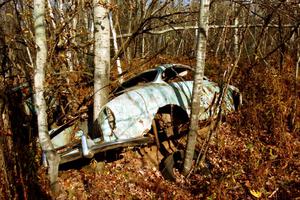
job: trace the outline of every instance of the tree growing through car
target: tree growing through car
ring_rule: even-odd
[[[209,6],[210,0],[200,0],[199,23],[199,32],[198,36],[197,55],[197,61],[195,73],[194,78],[192,98],[191,105],[191,113],[189,130],[186,150],[184,162],[183,174],[186,175],[188,174],[191,168],[194,155],[195,147],[197,141],[198,119],[199,113],[203,111],[200,106],[202,86],[203,76],[204,78],[205,61],[206,47],[208,31],[208,26]]]
[[[93,117],[94,121],[97,119],[101,108],[106,102],[109,94],[109,90],[108,85],[109,85],[110,69],[110,31],[108,13],[109,15],[108,5],[108,1],[103,1],[95,0],[93,1],[94,9],[94,37],[95,41],[94,46],[94,66],[95,64],[94,73],[94,102]]]

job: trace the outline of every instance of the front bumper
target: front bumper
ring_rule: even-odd
[[[108,142],[96,143],[90,147],[86,144],[86,140],[83,138],[86,136],[82,136],[81,145],[79,144],[73,148],[68,150],[59,152],[60,158],[61,156],[60,164],[62,164],[77,160],[81,158],[90,158],[94,156],[94,154],[95,154],[118,148],[124,147],[128,147],[137,146],[150,143],[154,143],[154,139],[150,137],[140,137],[129,139],[120,139],[116,141]]]

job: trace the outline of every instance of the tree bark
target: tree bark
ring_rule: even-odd
[[[109,94],[109,90],[108,85],[109,85],[110,63],[110,31],[108,14],[109,12],[105,4],[108,1],[102,1],[99,4],[99,0],[93,0],[94,6],[94,28],[95,26],[94,35],[95,42],[94,51],[94,62],[95,66],[94,73],[94,111],[93,118],[95,122],[97,120],[101,107],[107,102],[107,98]]]
[[[191,106],[191,117],[189,130],[188,137],[187,146],[185,155],[184,164],[183,174],[187,176],[192,166],[192,162],[193,160],[195,147],[196,143],[198,126],[198,117],[200,112],[202,112],[200,105],[200,101],[202,90],[202,83],[204,74],[205,62],[206,47],[208,31],[208,24],[209,4],[210,0],[200,0],[199,25],[199,30],[197,50],[197,61],[194,79],[193,88],[193,92]]]
[[[0,199],[5,199],[10,197],[10,199],[12,195],[11,194],[10,188],[9,177],[6,171],[7,170],[6,166],[5,157],[4,151],[6,150],[4,148],[5,144],[4,137],[5,129],[5,125],[4,120],[6,119],[3,119],[5,115],[4,113],[5,105],[5,99],[4,95],[0,95]],[[0,88],[1,89],[0,92],[3,93],[2,88]],[[0,80],[2,81],[1,77]]]
[[[34,0],[34,27],[35,31],[36,53],[36,63],[34,75],[35,99],[35,107],[37,115],[39,141],[43,151],[45,152],[49,165],[48,171],[50,180],[51,187],[55,195],[58,189],[57,181],[59,161],[60,159],[55,150],[48,133],[48,128],[47,117],[46,108],[47,110],[46,102],[44,96],[44,87],[45,73],[45,69],[47,58],[47,49],[45,29],[45,16],[45,0]]]
[[[114,27],[112,12],[110,12],[109,15],[109,19],[111,31],[113,38],[114,51],[116,55],[118,52],[118,46],[117,42],[116,31]],[[118,57],[116,61],[117,66],[117,70],[120,77],[119,78],[119,83],[122,83],[124,81],[123,78],[122,73],[123,73],[121,64],[120,57]]]
[[[234,58],[237,59],[239,52],[239,30],[240,29],[236,28],[234,30]],[[234,26],[238,27],[239,25],[239,16],[236,14],[237,10],[237,4],[235,3],[233,3],[233,11],[235,16],[234,19]]]

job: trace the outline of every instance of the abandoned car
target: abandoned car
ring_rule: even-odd
[[[193,69],[188,66],[180,64],[164,64],[135,76],[122,84],[113,91],[113,97],[103,106],[96,122],[94,122],[93,137],[82,128],[72,126],[58,133],[56,130],[49,132],[53,143],[61,157],[61,164],[85,157],[90,158],[94,156],[94,154],[121,147],[135,146],[149,143],[156,144],[159,139],[163,140],[167,137],[177,138],[174,135],[180,134],[180,130],[184,124],[187,124],[191,109],[190,105],[191,101],[193,84]],[[212,82],[205,77],[202,83],[201,109],[204,111],[199,114],[199,120],[207,120],[217,112],[216,107],[216,100],[220,93],[220,88],[217,83]],[[241,102],[241,97],[239,91],[236,87],[229,85],[224,96],[223,105],[222,109],[225,114],[236,110]],[[160,134],[165,136],[160,138]],[[171,131],[165,131],[172,129]]]

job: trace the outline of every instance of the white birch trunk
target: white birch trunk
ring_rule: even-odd
[[[62,0],[58,0],[57,2],[58,4],[59,16],[61,24],[62,27],[64,24],[64,16],[63,5],[63,1]]]
[[[50,0],[47,0],[48,7],[49,11],[49,15],[50,15],[52,25],[55,30],[56,28],[55,17],[54,16],[52,6],[50,2]]]
[[[118,46],[117,42],[116,31],[114,27],[112,16],[112,12],[109,13],[109,18],[110,26],[113,38],[114,51],[116,55],[118,52]],[[122,83],[123,81],[123,77],[121,75],[123,71],[122,70],[120,58],[118,57],[116,61],[118,74],[120,75],[119,82]]]
[[[222,32],[220,38],[216,49],[215,56],[217,59],[219,52],[219,51],[221,47],[222,43],[225,43],[226,33],[227,26],[227,22],[229,18],[228,19],[229,14],[229,10],[227,13],[226,11],[225,20],[225,24],[223,28],[222,27]]]
[[[67,59],[68,63],[69,71],[72,72],[75,70],[74,67],[74,63],[76,67],[78,65],[77,52],[70,49],[67,52]],[[80,16],[76,15],[72,20],[70,26],[69,31],[71,38],[71,43],[76,46],[76,32],[77,24],[78,20],[76,19]]]
[[[45,0],[34,0],[34,19],[35,39],[37,51],[36,56],[36,65],[34,75],[35,99],[35,107],[37,115],[39,141],[41,145],[42,149],[46,154],[49,165],[49,173],[50,183],[52,188],[55,193],[58,188],[57,182],[59,159],[60,159],[55,150],[48,133],[48,122],[47,124],[46,102],[44,96],[44,87],[45,73],[45,69],[47,58],[47,49],[45,27],[44,20],[45,22]]]
[[[141,57],[144,58],[145,56],[145,34],[142,34],[142,42],[141,53]],[[145,27],[142,29],[145,30]]]
[[[187,146],[185,155],[184,164],[183,174],[187,176],[192,166],[192,162],[193,160],[195,147],[196,143],[198,126],[198,118],[200,111],[201,113],[200,106],[200,99],[202,92],[202,81],[204,76],[205,60],[206,50],[206,46],[208,34],[208,26],[209,4],[210,0],[200,0],[199,25],[199,30],[197,50],[197,61],[194,79],[192,100],[191,107],[191,117],[189,130],[188,137]]]
[[[108,86],[109,84],[110,62],[110,31],[108,15],[108,9],[101,3],[100,5],[99,0],[93,0],[94,10],[94,38],[95,42],[94,51],[94,62],[95,66],[94,75],[94,112],[93,117],[94,121],[97,119],[101,108],[106,102],[109,94],[109,90]]]
[[[94,41],[94,23],[92,15],[94,15],[88,11],[86,13],[86,26],[88,27],[86,27],[89,33],[87,36],[88,40],[88,42]],[[93,56],[91,56],[94,50],[94,43],[91,43],[91,44],[88,49],[87,64],[90,66],[94,65],[93,64]]]
[[[130,34],[133,34],[131,33],[132,31],[132,23],[133,19],[132,18],[133,12],[130,8],[128,27],[128,31],[126,31]],[[127,60],[129,65],[131,64],[132,56],[130,55],[132,55],[130,46],[128,46],[126,50],[127,50]]]
[[[239,52],[239,37],[238,33],[239,29],[237,28],[235,28],[234,31],[234,52],[235,60],[238,56]],[[239,21],[238,16],[235,16],[234,22],[234,26],[238,27],[239,23]],[[235,3],[233,3],[233,11],[235,12],[237,9],[237,4]]]

